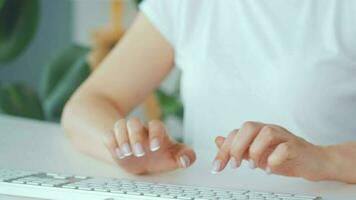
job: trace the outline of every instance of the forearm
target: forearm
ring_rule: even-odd
[[[105,132],[109,131],[117,119],[122,118],[122,116],[116,106],[109,101],[99,96],[94,97],[90,97],[83,95],[77,96],[75,95],[67,104],[65,107],[62,118],[62,125],[66,134],[74,145],[81,151],[94,157],[103,160],[113,163],[113,160],[104,145],[102,137]]]
[[[347,142],[349,143],[337,144],[339,145],[328,146],[324,148],[327,155],[329,165],[325,166],[327,169],[326,179],[340,181],[350,183],[356,183],[356,142]]]

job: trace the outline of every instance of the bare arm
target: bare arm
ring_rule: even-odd
[[[144,15],[139,14],[133,25],[123,38],[94,73],[85,82],[76,92],[69,101],[66,106],[62,118],[62,124],[67,134],[73,143],[82,151],[95,157],[114,163],[118,163],[118,159],[112,159],[113,155],[109,154],[102,141],[102,137],[111,130],[113,126],[118,119],[123,118],[134,108],[144,100],[146,96],[156,88],[171,70],[174,62],[174,51],[170,44],[166,41]],[[111,141],[109,145],[116,149],[120,141]],[[147,134],[148,130],[141,129],[142,135]],[[138,171],[132,173],[140,173],[143,171],[139,170]],[[124,131],[128,132],[125,127]]]
[[[356,167],[355,169],[356,163],[356,142],[348,142],[346,143],[340,144],[326,147],[324,148],[327,153],[328,157],[328,161],[327,171],[325,179],[330,180],[336,180],[344,182],[356,184]]]

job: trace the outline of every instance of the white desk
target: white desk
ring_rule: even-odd
[[[251,170],[244,166],[237,170],[232,170],[228,169],[217,175],[210,174],[211,161],[213,157],[198,152],[198,160],[191,168],[168,173],[143,176],[133,176],[125,173],[118,168],[96,160],[82,154],[73,148],[64,136],[59,125],[19,118],[4,116],[0,116],[0,168],[9,168],[24,169],[40,171],[48,171],[104,177],[120,177],[154,181],[169,183],[177,183],[193,185],[222,187],[246,189],[261,191],[289,192],[293,193],[310,194],[322,196],[326,200],[356,200],[356,185],[352,185],[332,182],[323,182],[315,183],[296,178],[289,178],[273,175],[268,176],[260,170]],[[0,200],[5,198],[0,196]]]

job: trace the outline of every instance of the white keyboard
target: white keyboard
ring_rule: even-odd
[[[110,200],[145,199],[170,200],[174,199],[187,200],[215,200],[219,199],[234,200],[321,200],[320,197],[313,196],[281,193],[265,192],[260,192],[245,190],[222,189],[181,185],[163,184],[159,183],[136,181],[134,180],[94,178],[82,176],[69,175],[53,173],[27,171],[4,169],[0,169],[0,194],[29,197],[35,198],[63,200]]]

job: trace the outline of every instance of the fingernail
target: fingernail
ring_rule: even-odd
[[[138,129],[137,122],[133,120],[128,120],[127,123],[127,127],[129,134],[133,133],[137,133],[139,131]],[[136,126],[135,124],[136,122]]]
[[[237,164],[236,159],[235,158],[231,158],[229,162],[230,168],[232,169],[236,169],[238,167]]]
[[[150,149],[152,152],[157,151],[160,147],[160,143],[158,139],[156,138],[155,138],[151,140],[150,145]]]
[[[122,145],[122,149],[121,150],[125,157],[126,156],[131,156],[132,154],[130,147],[127,143]]]
[[[249,161],[249,168],[254,169],[256,168],[256,166],[255,162],[251,159]]]
[[[265,171],[267,175],[271,175],[272,173],[271,168],[269,167],[267,167]]]
[[[136,157],[141,157],[145,155],[145,153],[144,153],[142,145],[140,143],[136,143],[133,147],[133,150]]]
[[[219,160],[215,160],[213,163],[213,165],[211,171],[212,174],[217,174],[220,170],[221,165],[221,161]]]
[[[181,157],[179,158],[181,163],[184,168],[187,168],[190,164],[190,160],[188,156],[186,155],[181,155],[183,156],[179,156]]]
[[[126,156],[124,156],[119,148],[118,147],[115,151],[117,155],[117,157],[120,159],[122,159]]]

